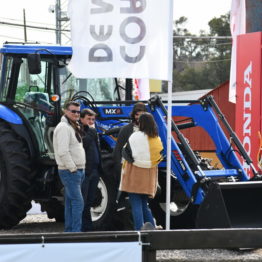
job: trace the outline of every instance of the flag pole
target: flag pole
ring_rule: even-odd
[[[167,147],[167,157],[166,178],[166,230],[170,230],[170,198],[171,192],[170,194],[171,188],[171,140],[172,132],[171,134],[172,108],[172,89],[173,67],[173,0],[170,0],[170,18],[169,16],[170,22],[169,20],[170,28],[170,36],[168,40],[170,42],[169,47],[170,45],[171,50],[169,50],[169,70],[168,93],[168,108],[167,113],[168,111],[167,118],[167,139],[166,143]]]
[[[169,230],[170,228],[170,205],[171,185],[170,187],[171,181],[171,127],[172,107],[172,81],[168,81],[168,108],[167,113],[168,111],[167,118],[167,140],[166,145],[167,143],[167,155],[166,184],[166,230]]]

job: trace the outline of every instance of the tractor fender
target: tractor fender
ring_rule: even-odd
[[[28,146],[29,151],[30,153],[30,157],[32,157],[33,158],[36,154],[35,148],[33,144],[33,142],[30,136],[29,132],[24,123],[22,119],[18,114],[7,107],[3,105],[0,105],[0,119],[1,119],[8,123],[12,129],[18,136],[23,138]]]
[[[20,125],[23,124],[22,118],[17,115],[17,114],[7,107],[3,105],[0,105],[0,118],[4,120],[9,123],[16,124]]]
[[[23,123],[18,125],[10,123],[10,126],[18,136],[22,137],[25,140],[28,147],[29,153],[31,158],[35,158],[36,154],[37,155],[35,147],[31,137],[30,136],[29,132],[25,125]]]

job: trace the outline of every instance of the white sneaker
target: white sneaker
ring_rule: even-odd
[[[160,225],[156,225],[155,229],[158,230],[163,230],[163,227]]]
[[[177,212],[178,208],[178,207],[175,202],[170,202],[170,211],[173,212]]]

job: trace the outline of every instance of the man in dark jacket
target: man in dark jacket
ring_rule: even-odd
[[[101,156],[99,140],[95,126],[95,121],[96,113],[90,109],[82,109],[80,116],[80,120],[82,124],[84,133],[83,136],[83,146],[85,150],[86,156],[85,178],[82,187],[82,193],[84,200],[84,208],[82,216],[82,232],[91,231],[93,230],[92,224],[91,213],[91,207],[94,200],[100,175],[102,171],[101,162]]]
[[[143,102],[139,102],[135,104],[131,113],[131,123],[128,124],[121,128],[121,129],[118,136],[116,145],[114,149],[113,156],[115,164],[115,170],[117,174],[117,176],[120,180],[121,169],[122,163],[121,165],[122,155],[122,150],[124,146],[127,142],[129,138],[134,131],[138,131],[138,121],[139,117],[142,113],[148,111],[146,110],[146,106]]]

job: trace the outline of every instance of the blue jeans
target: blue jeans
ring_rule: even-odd
[[[97,169],[93,169],[90,174],[86,175],[84,181],[82,185],[82,193],[84,201],[84,208],[82,216],[82,232],[91,231],[93,230],[92,224],[91,211],[91,207],[95,199],[97,188],[97,187],[99,180],[99,174]]]
[[[84,177],[84,172],[82,169],[78,169],[76,173],[72,173],[68,170],[58,170],[59,176],[63,185],[64,185],[65,191],[65,232],[81,232],[82,220],[82,213],[84,205],[84,203],[81,191],[81,185],[83,181]]]
[[[136,230],[140,230],[144,223],[149,222],[154,226],[155,226],[155,223],[152,214],[151,210],[148,205],[148,196],[143,194],[129,193],[128,192],[129,197],[129,201],[131,206],[133,219],[134,225],[134,229]]]

